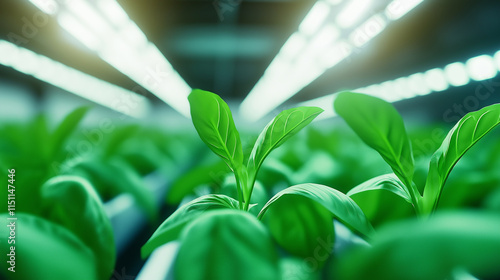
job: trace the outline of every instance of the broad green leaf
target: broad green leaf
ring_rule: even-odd
[[[231,174],[231,177],[235,178],[229,171],[226,166],[222,161],[218,160],[216,163],[208,165],[198,166],[193,168],[186,172],[177,179],[175,181],[172,185],[167,194],[167,203],[172,204],[176,204],[180,203],[185,196],[193,192],[195,188],[203,184],[207,184],[212,183],[215,181],[221,181],[226,174]]]
[[[213,152],[222,158],[233,171],[237,170],[243,161],[243,155],[240,137],[233,120],[231,112],[227,104],[216,94],[198,89],[194,89],[188,97],[190,105],[191,115],[193,123],[200,137]]]
[[[449,132],[445,139],[438,150],[433,155],[430,162],[429,171],[424,192],[424,211],[427,213],[432,211],[436,206],[439,200],[444,185],[450,172],[461,157],[475,144],[483,137],[500,123],[500,104],[494,104],[477,111],[469,113],[462,118]]]
[[[411,198],[407,190],[405,185],[398,179],[396,175],[392,173],[390,174],[386,174],[378,176],[367,181],[357,186],[350,190],[347,194],[350,197],[357,194],[370,191],[374,191],[383,190],[391,192],[402,198],[411,204]]]
[[[16,213],[15,230],[16,234],[15,243],[8,244],[10,229],[7,225],[11,222],[7,219],[12,217],[7,214],[0,214],[0,220],[5,221],[0,230],[0,238],[2,255],[0,254],[1,269],[0,274],[1,279],[21,280],[32,279],[86,279],[90,280],[107,279],[111,276],[111,271],[105,277],[98,277],[96,262],[107,261],[100,257],[96,257],[93,253],[76,235],[66,228],[36,216],[24,213]],[[8,271],[11,251],[10,247],[15,245],[15,272]]]
[[[257,217],[261,219],[268,209],[274,205],[276,201],[280,200],[282,197],[290,195],[299,195],[310,199],[318,203],[324,207],[334,215],[334,217],[346,225],[368,237],[372,235],[374,230],[359,206],[348,196],[334,189],[327,186],[316,184],[300,184],[288,188],[278,193],[268,201]]]
[[[259,136],[255,143],[249,158],[248,167],[256,174],[264,160],[271,151],[284,143],[288,139],[294,135],[314,120],[323,110],[317,107],[299,107],[296,108],[285,110],[280,113],[266,126]]]
[[[181,243],[174,266],[175,279],[203,280],[207,279],[228,280],[240,279],[245,280],[275,280],[279,278],[277,251],[267,230],[255,217],[242,211],[232,210],[218,210],[207,214],[193,222],[183,233]]]
[[[74,176],[58,176],[51,179],[44,184],[41,189],[42,200],[44,205],[44,216],[53,222],[57,223],[69,230],[87,245],[95,254],[96,265],[100,278],[105,278],[110,276],[114,268],[116,255],[113,232],[110,221],[105,212],[101,201],[98,195],[88,181],[80,177]]]
[[[273,237],[280,246],[293,255],[303,258],[307,258],[321,266],[326,261],[332,252],[335,238],[335,234],[333,226],[333,217],[332,213],[316,202],[307,197],[295,195],[288,195],[276,200],[266,213],[266,222]]]
[[[227,196],[221,195],[215,195],[211,194],[200,197],[185,204],[178,209],[160,225],[151,237],[141,249],[141,256],[144,258],[148,256],[156,248],[166,243],[177,239],[179,235],[186,225],[191,222],[199,216],[210,210],[223,208],[238,209],[239,205],[238,201]]]
[[[373,246],[353,251],[341,258],[337,264],[337,277],[331,279],[372,279],[395,280],[405,279],[410,280],[438,280],[449,279],[450,274],[457,269],[463,269],[482,279],[497,279],[500,274],[500,216],[495,213],[463,212],[439,213],[425,220],[412,220],[396,223],[378,230],[376,237],[370,242]]]
[[[51,151],[51,155],[55,155],[61,148],[66,140],[68,139],[71,134],[77,127],[79,123],[84,117],[87,112],[90,108],[86,106],[87,107],[81,107],[73,111],[65,117],[65,119],[60,123],[51,136],[51,141],[50,145]]]
[[[400,180],[412,191],[418,194],[416,189],[412,190],[412,182],[414,170],[414,164],[411,146],[406,131],[402,118],[393,106],[389,103],[381,99],[371,96],[363,94],[347,92],[343,92],[338,94],[334,102],[334,106],[335,110],[367,145],[376,150],[391,167]]]
[[[110,157],[117,154],[117,153],[127,139],[129,139],[134,136],[136,136],[138,132],[140,127],[137,125],[128,125],[116,128],[107,140],[107,141],[103,150],[103,157]]]
[[[76,172],[80,169],[84,170],[85,174],[88,179],[100,193],[106,197],[110,196],[111,197],[124,193],[130,193],[134,198],[137,203],[145,212],[150,220],[154,222],[157,218],[157,209],[152,192],[146,188],[142,179],[139,174],[126,163],[115,158],[111,159],[107,162],[103,162],[96,158],[88,158],[90,159],[78,163],[70,173]]]

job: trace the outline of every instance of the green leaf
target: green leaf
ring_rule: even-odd
[[[232,174],[228,172],[227,166],[221,161],[219,159],[216,163],[208,165],[198,166],[189,170],[177,179],[172,185],[167,194],[167,203],[172,204],[176,204],[180,203],[185,196],[193,192],[194,189],[201,185],[206,184],[212,183],[215,181],[221,181],[226,174]]]
[[[206,279],[229,280],[239,279],[244,280],[275,280],[279,278],[277,251],[267,230],[255,217],[242,211],[232,210],[218,210],[205,215],[197,220],[183,232],[182,240],[174,266],[175,279],[202,280]]]
[[[341,258],[337,264],[338,275],[336,279],[373,279],[396,280],[402,279],[413,280],[427,279],[432,280],[450,279],[450,274],[457,269],[463,269],[482,279],[497,279],[500,274],[499,260],[500,256],[500,218],[497,213],[451,212],[449,213],[439,213],[425,220],[412,220],[401,222],[379,229],[376,236],[371,242],[372,246],[353,251]]]
[[[79,162],[72,171],[74,172],[83,169],[87,175],[90,182],[98,189],[101,194],[107,194],[113,197],[123,193],[128,193],[132,195],[137,203],[144,211],[151,222],[157,220],[157,209],[152,192],[146,188],[142,179],[138,173],[128,164],[115,158],[110,159],[108,162],[103,162],[95,158],[88,158],[90,159]]]
[[[1,269],[0,274],[0,278],[16,280],[35,279],[109,279],[111,272],[104,277],[98,277],[96,266],[96,262],[107,261],[102,257],[96,257],[90,249],[73,233],[67,229],[59,225],[33,215],[22,213],[16,213],[15,230],[16,234],[15,243],[9,244],[10,229],[7,225],[11,222],[7,219],[12,217],[5,213],[0,215],[0,219],[6,223],[0,229],[0,241],[2,244],[2,254],[0,254]],[[11,251],[10,246],[15,246],[15,272],[8,271]]]
[[[256,174],[265,159],[272,150],[278,147],[314,120],[323,110],[317,107],[300,107],[296,108],[285,110],[276,116],[263,130],[256,141],[249,158],[248,167]]]
[[[177,239],[179,235],[186,225],[207,211],[223,208],[238,209],[239,203],[237,200],[224,195],[215,195],[211,194],[200,197],[185,204],[178,209],[160,225],[151,237],[141,249],[141,256],[144,258],[148,256],[156,248],[166,243]]]
[[[327,186],[316,184],[300,184],[288,188],[278,193],[268,201],[257,217],[261,219],[268,209],[274,205],[276,201],[277,201],[288,195],[299,195],[310,199],[320,204],[333,214],[338,220],[362,234],[369,237],[373,234],[374,230],[362,211],[350,197],[334,189]]]
[[[188,97],[190,105],[191,115],[193,123],[200,137],[207,146],[216,154],[222,158],[233,171],[237,170],[242,165],[243,159],[243,155],[240,137],[238,132],[235,126],[231,112],[227,104],[216,94],[198,89],[194,89]]]
[[[65,142],[71,134],[77,127],[79,123],[83,118],[90,108],[90,107],[87,106],[76,109],[69,114],[64,119],[55,130],[51,136],[51,146],[50,144],[51,151],[51,155],[55,155],[61,148]]]
[[[411,146],[406,131],[402,118],[396,110],[390,103],[375,97],[357,93],[343,92],[338,94],[334,102],[334,106],[335,110],[367,145],[376,150],[391,167],[400,180],[416,195],[419,191],[413,188],[412,182],[414,170],[414,164]]]
[[[500,123],[500,104],[494,104],[477,111],[469,113],[462,118],[449,132],[439,149],[434,153],[431,159],[426,184],[424,191],[424,211],[427,213],[431,212],[436,206],[441,195],[443,187],[451,171],[460,158],[475,144],[483,137]]]
[[[44,216],[50,220],[68,229],[84,242],[95,254],[96,265],[100,278],[109,278],[114,268],[116,257],[116,252],[112,227],[110,221],[105,212],[101,201],[97,194],[89,182],[80,177],[74,176],[58,176],[51,179],[44,184],[41,189],[41,193],[44,206]]]
[[[296,195],[288,195],[274,202],[272,207],[269,208],[266,214],[266,222],[271,233],[274,238],[279,245],[293,255],[304,258],[321,265],[327,260],[331,253],[334,245],[335,235],[333,225],[333,215],[321,205],[307,197]]]
[[[365,192],[372,191],[384,190],[393,193],[402,198],[411,204],[411,198],[407,190],[405,185],[399,180],[396,175],[392,173],[390,174],[386,174],[378,176],[367,181],[357,186],[350,190],[347,194],[350,197],[357,194]]]

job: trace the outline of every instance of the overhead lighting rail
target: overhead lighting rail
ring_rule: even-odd
[[[389,23],[399,19],[420,4],[424,0],[393,0],[378,13],[370,14],[370,10],[381,4],[373,0],[354,0],[346,3],[338,13],[333,8],[340,4],[341,0],[321,0],[316,2],[304,19],[296,32],[292,34],[272,61],[262,76],[240,106],[240,112],[244,118],[253,121],[260,119],[294,95],[322,74],[328,69],[333,67],[351,55],[357,48],[361,48],[384,30]]]
[[[101,58],[109,64],[148,90],[183,115],[189,118],[189,106],[187,98],[191,88],[182,78],[158,49],[155,45],[150,42],[141,30],[128,16],[121,6],[114,0],[28,0],[42,11],[55,17],[60,26],[90,50],[94,52]]]
[[[0,40],[0,64],[10,67],[18,71],[36,78],[92,101],[96,103],[127,115],[138,118],[142,118],[148,113],[150,105],[149,101],[144,97],[137,94],[74,69],[53,60],[49,58],[20,47],[7,41]]]
[[[363,93],[378,97],[389,102],[394,102],[419,96],[422,96],[437,92],[441,92],[451,87],[458,87],[466,85],[474,81],[482,81],[491,79],[497,76],[500,69],[500,49],[493,56],[487,55],[482,55],[470,58],[465,63],[459,62],[450,63],[442,68],[435,68],[422,72],[416,73],[411,75],[353,90],[355,92]],[[325,110],[317,119],[320,120],[337,116],[333,110],[333,103],[336,93],[325,96],[300,103],[299,106],[318,106]]]

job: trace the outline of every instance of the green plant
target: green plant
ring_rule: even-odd
[[[465,153],[484,136],[500,123],[500,104],[495,104],[465,115],[449,132],[439,148],[431,157],[429,168],[422,195],[414,182],[414,164],[411,146],[402,118],[391,104],[375,97],[357,93],[342,92],[337,97],[334,103],[335,110],[364,142],[379,153],[390,166],[394,173],[377,176],[351,189],[347,194],[355,200],[357,195],[367,193],[391,193],[412,205],[418,218],[388,223],[377,229],[377,233],[370,241],[370,247],[356,248],[337,260],[332,267],[331,279],[431,279],[435,280],[450,279],[467,279],[472,274],[478,277],[486,277],[499,276],[498,261],[500,249],[499,227],[500,221],[497,214],[483,210],[470,211],[458,210],[435,213],[446,181],[452,169]],[[486,207],[494,211],[496,203],[495,192],[485,201]],[[478,191],[469,188],[470,193]]]
[[[451,129],[439,148],[432,156],[426,181],[422,196],[413,181],[414,169],[414,161],[410,142],[402,118],[391,104],[372,96],[349,92],[343,92],[338,94],[334,102],[334,107],[336,111],[365,143],[377,151],[390,166],[395,173],[378,176],[348,191],[349,196],[364,192],[381,190],[390,191],[413,205],[416,214],[425,216],[435,211],[448,176],[455,165],[466,152],[483,137],[500,123],[500,104],[495,104],[467,114]]]
[[[250,201],[259,169],[270,152],[278,147],[312,121],[322,110],[315,107],[302,107],[286,110],[277,115],[262,131],[256,141],[245,165],[241,141],[230,111],[226,103],[216,94],[200,90],[194,90],[189,97],[192,121],[200,137],[211,150],[223,159],[235,176],[236,198],[220,194],[205,195],[183,205],[162,223],[141,250],[142,257],[146,257],[156,248],[172,240],[181,239],[181,244],[175,266],[175,275],[181,279],[206,279],[205,275],[210,275],[211,279],[276,279],[276,266],[272,266],[276,254],[274,246],[270,246],[270,236],[283,248],[292,255],[303,257],[313,256],[318,247],[318,239],[330,240],[324,249],[328,256],[333,246],[334,231],[332,221],[334,217],[364,236],[369,236],[373,230],[360,208],[346,195],[332,188],[323,185],[313,184],[296,185],[279,192],[264,205],[256,217],[242,212],[258,206],[251,205]],[[238,269],[226,268],[227,252],[218,249],[226,242],[232,245],[231,266],[246,267],[241,274]],[[194,274],[192,264],[198,264],[199,271]],[[217,214],[207,213],[218,208]],[[210,265],[205,265],[204,260],[210,260]],[[223,211],[219,209],[234,209],[231,211]],[[326,259],[318,260],[321,265]],[[258,264],[258,268],[248,269]],[[267,223],[259,222],[268,219]]]
[[[37,279],[41,277],[45,279],[109,279],[114,269],[116,256],[113,233],[110,221],[105,212],[101,201],[94,189],[88,181],[81,177],[73,176],[57,176],[50,179],[41,186],[39,199],[41,206],[38,215],[16,210],[14,228],[0,227],[0,236],[3,251],[8,253],[0,255],[2,266],[0,274],[10,279]],[[16,232],[14,243],[8,243],[8,237],[12,235],[12,229]],[[3,212],[0,217],[5,221],[13,216]],[[14,273],[6,269],[13,266],[17,269]],[[8,255],[9,251],[14,258]],[[14,260],[13,264],[8,262]]]

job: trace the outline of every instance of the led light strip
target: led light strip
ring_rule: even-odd
[[[329,16],[331,12],[331,7],[341,2],[337,0],[319,0],[312,8],[301,23],[297,32],[293,33],[270,64],[263,75],[242,103],[240,107],[240,112],[243,117],[251,121],[255,121],[261,118],[294,95],[307,85],[312,82],[328,69],[333,67],[352,54],[355,48],[359,48],[363,46],[383,31],[390,22],[399,19],[420,4],[424,0],[394,0],[381,12],[372,16],[357,26],[355,26],[363,17],[367,16],[368,10],[374,4],[373,0],[356,0],[346,5],[332,20]],[[348,34],[344,38],[341,34]],[[358,7],[365,7],[363,10]]]
[[[139,95],[69,67],[44,56],[35,53],[31,51],[6,41],[0,39],[0,64],[10,67],[25,74],[29,75],[87,99],[106,107],[130,116],[139,118],[144,117],[148,113],[150,104],[147,99]]]
[[[388,81],[353,90],[355,92],[363,93],[375,96],[383,99],[389,102],[394,102],[418,96],[428,95],[434,92],[440,92],[452,87],[458,87],[463,86],[473,81],[480,81],[495,78],[500,70],[500,50],[492,56],[486,55],[482,55],[468,59],[465,63],[457,62],[449,64],[442,68],[436,68],[423,72],[416,73],[409,76]],[[336,94],[332,94],[297,104],[300,106],[316,106],[326,110],[316,119],[319,120],[333,117],[337,115],[333,110],[333,104]]]
[[[114,0],[29,0],[41,10],[56,17],[59,25],[89,49],[97,53],[103,60],[148,90],[183,115],[189,118],[189,106],[187,97],[192,89],[173,68],[156,46],[150,42],[140,29],[128,16],[119,4]]]

